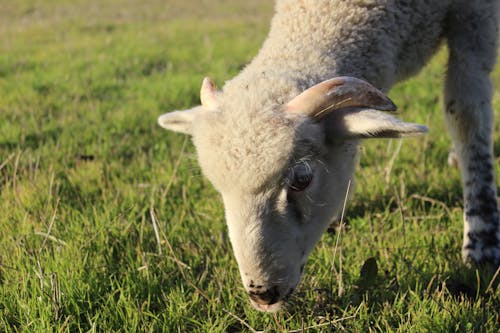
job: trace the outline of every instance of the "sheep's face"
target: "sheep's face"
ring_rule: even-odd
[[[203,172],[221,194],[224,202],[229,235],[245,289],[255,307],[262,311],[276,311],[293,291],[300,279],[307,257],[325,229],[338,216],[343,203],[347,196],[348,184],[352,179],[358,139],[367,136],[402,136],[424,132],[424,127],[405,123],[378,111],[354,108],[362,106],[375,107],[389,111],[395,107],[384,95],[362,81],[348,78],[338,78],[308,89],[284,106],[255,110],[247,107],[229,111],[221,95],[217,104],[213,85],[206,80],[202,89],[202,106],[192,110],[170,113],[160,117],[159,122],[164,127],[191,134],[197,150],[198,159]],[[334,113],[326,112],[334,102],[344,108]],[[373,95],[362,94],[358,91],[360,86]],[[336,94],[340,96],[333,101],[331,96]],[[328,100],[317,100],[326,95]],[[337,90],[344,87],[344,92]]]
[[[237,123],[233,121],[230,114],[223,111],[200,117],[193,129],[193,141],[197,150],[198,160],[203,172],[221,194],[224,202],[229,235],[245,288],[254,306],[260,310],[271,311],[279,309],[282,302],[295,288],[300,279],[307,256],[325,229],[336,215],[346,193],[347,183],[352,175],[356,144],[354,140],[330,148],[326,145],[322,125],[299,117],[285,118],[281,113],[261,111],[258,116],[240,113]],[[249,126],[260,131],[249,131]]]

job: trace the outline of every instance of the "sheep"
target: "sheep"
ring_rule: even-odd
[[[499,0],[442,0],[438,1],[376,0],[277,0],[268,37],[255,58],[234,78],[226,82],[222,90],[218,90],[208,77],[203,80],[200,93],[201,105],[188,110],[170,112],[160,116],[158,122],[163,128],[191,135],[202,171],[222,196],[229,235],[244,287],[256,310],[271,312],[279,310],[299,282],[308,255],[330,223],[338,217],[355,168],[358,145],[361,139],[419,136],[428,130],[425,126],[401,121],[390,114],[397,108],[385,94],[394,84],[418,72],[446,39],[449,50],[449,57],[444,96],[445,117],[461,170],[464,202],[464,233],[462,253],[465,263],[498,265],[500,261],[500,232],[493,158],[492,131],[492,86],[489,77],[496,60]]]

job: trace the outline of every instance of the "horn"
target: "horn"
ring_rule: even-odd
[[[317,84],[306,90],[288,102],[285,108],[285,112],[289,112],[306,115],[316,118],[320,118],[331,111],[343,108],[352,107],[357,107],[370,108],[385,111],[395,111],[397,108],[393,102],[383,93],[370,84],[362,80],[352,77],[344,76],[330,79]]]

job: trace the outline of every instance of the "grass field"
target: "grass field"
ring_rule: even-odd
[[[461,265],[462,209],[459,171],[446,166],[449,144],[440,107],[446,50],[442,51],[419,76],[396,87],[391,93],[404,119],[429,125],[429,135],[419,139],[366,142],[362,150],[355,194],[348,206],[347,228],[336,235],[326,234],[311,255],[301,286],[285,310],[273,315],[256,312],[247,301],[226,233],[222,204],[216,192],[201,175],[195,159],[193,147],[186,137],[161,130],[155,122],[160,113],[197,104],[201,79],[208,74],[220,85],[235,74],[254,56],[265,36],[272,10],[272,1],[186,0],[93,0],[2,0],[0,8],[0,332],[238,332],[242,331],[313,332],[335,331],[360,332],[498,332],[500,325],[500,292],[491,272],[479,272]],[[500,156],[500,129],[497,121],[495,139],[496,156]],[[500,88],[500,68],[492,76]],[[500,110],[500,95],[495,93],[496,110]],[[372,263],[371,269],[360,270],[365,262]]]

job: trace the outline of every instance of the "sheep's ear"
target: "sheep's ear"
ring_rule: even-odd
[[[371,109],[345,109],[331,115],[323,120],[327,136],[330,138],[353,139],[366,138],[389,138],[408,137],[422,135],[428,131],[426,126],[417,124],[404,122],[391,115]]]
[[[367,82],[356,78],[343,76],[324,81],[306,90],[288,103],[285,108],[285,112],[306,115],[317,119],[325,116],[333,111],[349,107],[358,107],[369,108],[386,111],[395,111],[396,107],[392,101],[380,91]]]
[[[188,110],[170,112],[162,115],[158,119],[158,124],[163,128],[177,132],[192,135],[192,125],[197,117],[201,112],[205,112],[204,107],[198,106]]]
[[[205,107],[210,110],[213,110],[217,109],[217,91],[216,86],[212,80],[208,77],[205,77],[202,82],[202,85],[200,91],[200,96],[201,104]]]
[[[191,109],[180,111],[175,111],[164,114],[158,118],[158,124],[163,128],[177,132],[192,135],[192,126],[197,116],[202,112],[217,110],[217,90],[215,85],[211,79],[206,76],[203,80],[200,91],[201,106],[198,106]]]

